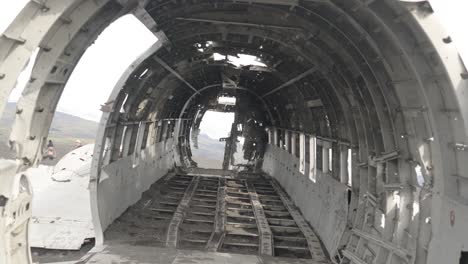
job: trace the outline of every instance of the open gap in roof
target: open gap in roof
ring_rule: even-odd
[[[237,67],[250,66],[254,66],[267,67],[267,65],[266,64],[262,62],[261,58],[258,57],[253,55],[243,54],[240,53],[236,56],[220,54],[221,53],[214,53],[213,56],[215,61],[218,61],[225,60],[229,63],[234,65]]]

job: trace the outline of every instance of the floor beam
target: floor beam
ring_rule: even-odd
[[[166,246],[169,247],[176,248],[178,239],[178,233],[180,225],[183,221],[184,216],[186,212],[189,207],[189,204],[197,188],[199,181],[200,177],[193,177],[193,178],[189,186],[186,190],[184,196],[178,206],[168,227],[167,235],[166,240]]]
[[[225,234],[226,222],[226,178],[219,178],[219,184],[217,198],[217,206],[215,216],[215,227],[214,231],[209,240],[206,246],[207,250],[214,252],[218,250]]]
[[[253,184],[247,181],[246,186],[248,190],[257,224],[260,235],[260,254],[265,255],[274,256],[273,237],[269,224],[265,215],[263,207],[258,197],[258,195]]]

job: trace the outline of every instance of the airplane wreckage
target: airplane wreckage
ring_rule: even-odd
[[[79,263],[340,263],[345,264],[468,263],[468,74],[457,46],[456,38],[443,27],[437,13],[449,8],[449,1],[337,0],[31,0],[0,38],[0,113],[4,107],[19,75],[34,51],[38,51],[30,79],[16,106],[15,122],[8,142],[16,158],[0,160],[0,263],[13,264],[32,263],[30,232],[35,220],[32,216],[33,176],[25,172],[39,165],[57,103],[70,76],[83,54],[109,24],[127,14],[134,14],[159,40],[135,61],[121,77],[105,104],[89,165],[86,185],[95,246]],[[201,121],[208,110],[235,113],[230,135],[221,140],[226,143],[222,169],[199,168],[193,159],[191,146],[196,142]],[[235,65],[231,59],[242,55],[255,56],[257,65]],[[242,153],[244,164],[233,163],[233,153]],[[245,138],[243,149],[236,148],[239,137]],[[82,232],[90,232],[86,224]],[[72,198],[67,206],[74,207]]]

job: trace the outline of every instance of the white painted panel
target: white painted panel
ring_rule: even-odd
[[[83,243],[86,238],[91,238],[95,237],[92,221],[90,202],[90,195],[88,187],[89,181],[90,167],[94,145],[90,144],[77,149],[73,150],[62,158],[54,167],[44,166],[30,169],[25,173],[29,176],[34,192],[32,204],[32,220],[30,224],[29,240],[32,247],[48,248],[53,249],[76,250],[80,249]]]
[[[317,178],[316,158],[316,137],[311,136],[309,140],[309,144],[310,152],[309,150],[310,155],[309,164],[309,179],[310,179],[314,182],[316,182]]]
[[[30,225],[30,232],[29,241],[31,247],[66,250],[79,250],[84,242],[86,238],[93,238],[95,235],[91,220],[84,221],[75,219],[66,219],[58,217],[32,217]]]
[[[305,169],[306,167],[305,162],[306,164],[305,157],[305,134],[303,133],[300,134],[299,142],[299,146],[300,156],[299,155],[300,163],[299,161],[300,166],[299,169],[300,173],[305,174]]]
[[[144,150],[138,167],[132,168],[132,157],[124,157],[102,168],[101,177],[105,179],[99,182],[98,203],[99,213],[103,231],[130,206],[137,202],[141,197],[142,193],[147,190],[156,181],[168,173],[174,164],[174,151],[172,147],[173,140],[172,138],[148,147]]]
[[[284,134],[285,133],[284,137],[285,139],[285,150],[289,152],[290,152],[291,146],[290,144],[291,140],[290,135],[290,131],[286,130],[285,130]]]

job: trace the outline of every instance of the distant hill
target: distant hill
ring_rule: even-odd
[[[224,156],[225,142],[219,142],[219,139],[214,139],[205,134],[201,133],[198,137],[198,149],[192,148],[193,160],[198,163],[198,166],[204,168],[222,168],[222,164]]]
[[[98,123],[93,121],[86,120],[79,117],[60,112],[56,112],[50,129],[49,138],[53,141],[57,154],[57,158],[52,161],[43,161],[48,165],[53,165],[62,157],[74,148],[76,138],[81,140],[83,144],[93,143],[97,133]],[[208,135],[201,133],[198,138],[198,149],[192,148],[193,159],[198,163],[199,167],[208,168],[222,168],[222,163],[224,155],[225,142],[219,142],[219,139],[210,138]],[[0,158],[14,158],[14,154],[9,149],[7,144],[11,129],[15,117],[16,103],[8,103],[4,113],[0,120]]]
[[[61,112],[56,112],[49,133],[49,137],[54,143],[58,157],[50,163],[54,163],[64,155],[74,148],[75,140],[79,139],[85,144],[94,142],[94,139],[97,133],[98,124],[99,123]],[[0,158],[13,158],[13,154],[9,149],[7,145],[8,140],[15,117],[16,107],[16,103],[8,103],[2,116],[0,119]]]

